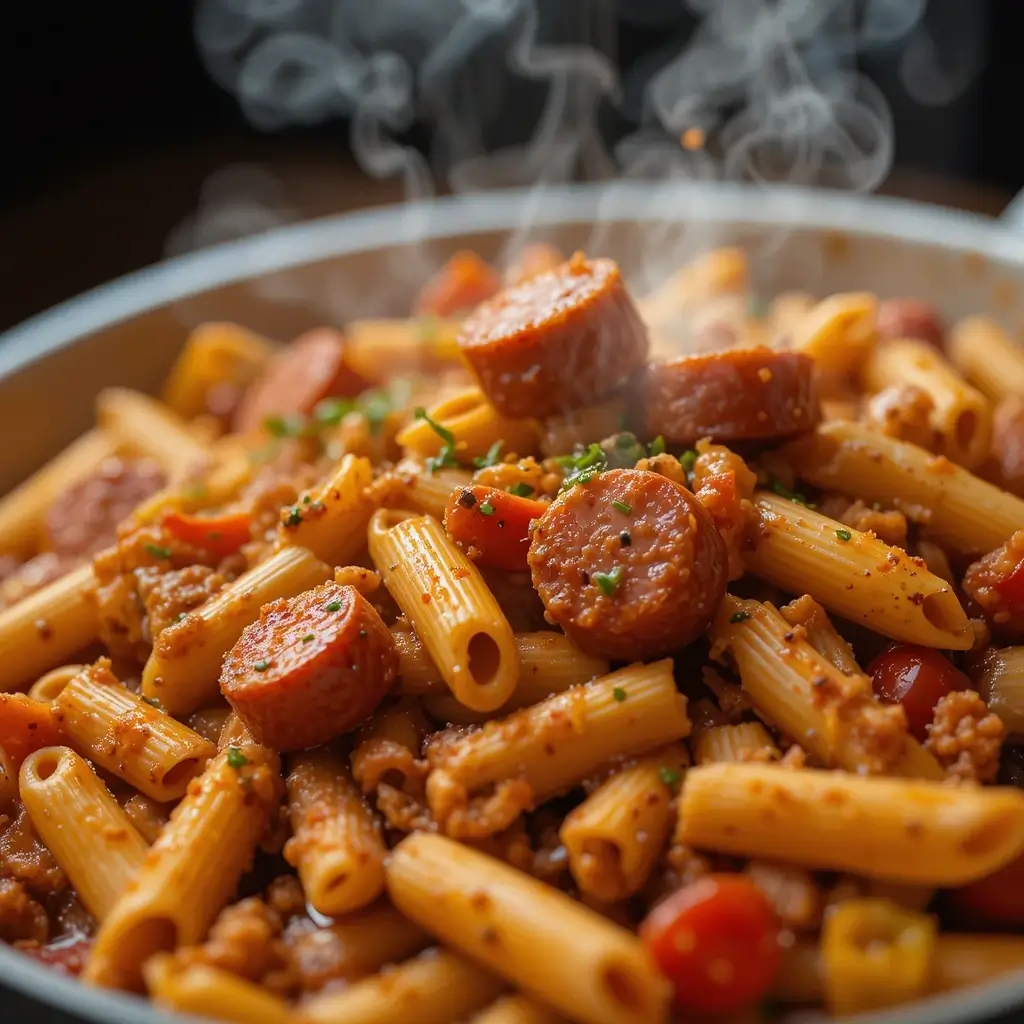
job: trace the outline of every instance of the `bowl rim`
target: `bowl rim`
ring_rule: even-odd
[[[1024,237],[988,217],[906,200],[795,188],[683,182],[662,183],[619,182],[486,192],[386,206],[301,222],[163,261],[71,298],[0,334],[0,381],[89,335],[159,307],[217,288],[335,257],[411,243],[519,228],[525,203],[537,228],[593,222],[599,216],[609,222],[658,219],[704,225],[743,225],[845,233],[932,246],[962,254],[976,254],[1024,269]],[[0,982],[30,999],[77,1017],[106,1024],[176,1024],[200,1018],[164,1011],[136,996],[90,988],[0,943]],[[968,1024],[1024,1005],[1024,971],[1010,978],[912,1003],[905,1008],[846,1018],[852,1024],[917,1024],[926,1010],[931,1024]],[[819,1013],[809,1013],[806,1021],[825,1020]]]

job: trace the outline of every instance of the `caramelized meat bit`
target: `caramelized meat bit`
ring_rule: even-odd
[[[180,570],[175,570],[159,576],[148,576],[139,580],[139,592],[147,618],[146,631],[152,643],[166,627],[178,621],[188,613],[199,607],[219,592],[225,582],[223,577],[207,566],[193,565]]]
[[[923,300],[914,298],[901,298],[882,301],[879,305],[877,315],[877,330],[880,339],[897,338],[908,338],[926,341],[941,351],[944,347],[945,331],[942,321],[935,306]]]
[[[49,930],[48,916],[44,907],[30,897],[22,883],[10,878],[0,878],[0,940],[10,943],[21,941],[30,941],[43,944],[47,939]]]
[[[1018,640],[1024,637],[1024,530],[1019,530],[1003,545],[970,565],[965,574],[962,583],[965,593],[976,602],[984,614],[994,634],[1004,640]]]
[[[819,504],[819,512],[859,531],[872,534],[887,544],[905,549],[907,545],[908,523],[905,515],[901,512],[893,510],[885,510],[868,505],[859,500],[852,501],[840,495],[828,495]]]
[[[1003,724],[999,717],[988,709],[979,694],[971,690],[952,691],[941,698],[936,706],[933,721],[928,727],[928,739],[924,745],[946,768],[950,776],[961,780],[985,783],[994,782],[999,768],[1000,753],[1005,731]]]

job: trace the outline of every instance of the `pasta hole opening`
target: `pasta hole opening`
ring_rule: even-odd
[[[615,843],[602,839],[587,839],[583,845],[580,869],[588,876],[587,880],[588,886],[598,898],[611,903],[622,898],[625,885],[621,848]]]
[[[955,434],[956,440],[961,449],[968,449],[974,439],[978,424],[977,414],[972,410],[966,410],[957,417],[955,425]]]
[[[34,756],[26,760],[25,764],[27,771],[39,781],[45,782],[57,773],[63,760],[63,752],[57,748],[50,748],[40,751]]]
[[[158,953],[172,952],[178,944],[178,933],[176,924],[168,917],[145,917],[124,931],[120,947],[125,953],[126,962],[118,965],[121,976],[118,980],[121,986],[136,990],[142,990],[141,965]]]
[[[963,627],[963,612],[958,600],[949,590],[926,595],[921,607],[926,620],[936,628],[945,632],[959,633]]]
[[[501,665],[501,653],[499,645],[488,633],[478,632],[471,638],[467,647],[468,663],[469,672],[477,686],[485,688],[494,682]]]
[[[324,887],[324,894],[327,895],[336,893],[349,882],[349,876],[348,872],[341,872],[331,877]]]
[[[164,775],[162,781],[164,785],[173,787],[189,779],[196,773],[199,763],[197,758],[186,758],[171,767]]]
[[[614,963],[608,963],[603,966],[600,975],[601,982],[606,991],[617,1004],[629,1010],[635,1010],[641,1008],[644,1002],[642,985],[629,968],[622,964]]]
[[[960,844],[961,851],[968,856],[983,856],[988,855],[1008,845],[1020,831],[1019,822],[1019,813],[1015,810],[1003,811],[991,817],[969,833]]]

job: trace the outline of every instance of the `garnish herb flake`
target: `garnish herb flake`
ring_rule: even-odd
[[[626,515],[631,514],[632,508],[630,504],[620,501],[616,499],[611,502],[612,506],[618,511]]]
[[[693,472],[697,458],[697,452],[693,450],[685,450],[679,457],[680,464],[684,471],[688,474]]]
[[[677,787],[681,780],[681,774],[678,770],[668,767],[661,767],[659,770],[659,776],[662,782],[668,787],[673,790]]]
[[[500,453],[504,442],[500,439],[492,444],[485,455],[473,458],[473,464],[476,468],[481,469],[495,466],[500,460]]]
[[[243,768],[249,763],[247,758],[238,747],[229,747],[227,751],[226,759],[229,766],[237,770]]]
[[[495,512],[494,506],[488,501],[483,501],[478,507],[479,513],[486,516],[492,516]]]
[[[852,534],[850,530],[843,528],[835,530],[837,538],[844,542],[849,542],[852,538]]]
[[[162,560],[166,560],[171,558],[173,553],[171,549],[147,542],[144,546],[145,551],[154,558]]]
[[[771,489],[774,493],[808,509],[813,509],[817,506],[808,501],[806,497],[785,487],[779,480],[773,479],[771,485]]]
[[[524,482],[520,481],[508,488],[510,494],[520,497],[530,497],[534,492],[534,488]]]
[[[267,671],[270,667],[270,662],[266,660],[260,660],[254,663],[254,670],[258,672],[263,672]]]
[[[751,617],[751,613],[744,610],[735,612],[731,615],[729,621],[733,624],[737,624],[747,620]]]
[[[666,451],[666,444],[663,436],[659,435],[649,444],[649,455],[652,457],[662,454]]]
[[[624,702],[627,698],[627,693],[625,689],[617,686],[613,688],[612,694],[616,702]]]
[[[157,710],[163,713],[167,714],[168,710],[159,699],[153,697],[141,696],[143,701]]]
[[[609,573],[599,572],[593,573],[593,578],[602,591],[607,596],[613,596],[615,593],[623,577],[623,570],[621,565],[617,565]]]
[[[337,612],[341,610],[341,602],[337,600],[333,600],[326,605],[325,608],[328,612]]]
[[[458,466],[458,461],[455,454],[456,440],[452,432],[430,416],[423,407],[418,407],[415,411],[415,418],[425,421],[444,442],[438,455],[426,459],[426,465],[432,474],[443,468],[453,468]]]

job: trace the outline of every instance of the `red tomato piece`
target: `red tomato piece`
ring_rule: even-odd
[[[515,495],[497,488],[480,485],[456,488],[451,497],[445,513],[445,526],[449,536],[481,565],[508,571],[528,571],[527,555],[529,550],[531,521],[540,517],[548,507],[547,503]]]
[[[218,515],[199,515],[173,510],[165,514],[163,525],[176,539],[206,551],[218,558],[223,558],[236,552],[251,539],[250,522],[248,514],[244,512],[225,512]]]
[[[903,705],[911,735],[923,742],[927,737],[927,727],[932,721],[935,706],[942,697],[953,691],[973,689],[970,679],[939,652],[933,649],[909,644],[897,644],[882,653],[867,667],[875,693],[883,702]]]
[[[779,922],[769,901],[751,880],[740,875],[711,874],[677,891],[654,909],[640,927],[640,936],[664,975],[674,983],[676,1000],[684,1009],[706,1013],[729,1013],[752,1006],[766,994],[780,965]]]
[[[994,584],[994,588],[1007,604],[1011,605],[1017,610],[1024,610],[1024,560],[1021,560],[1005,578]]]

